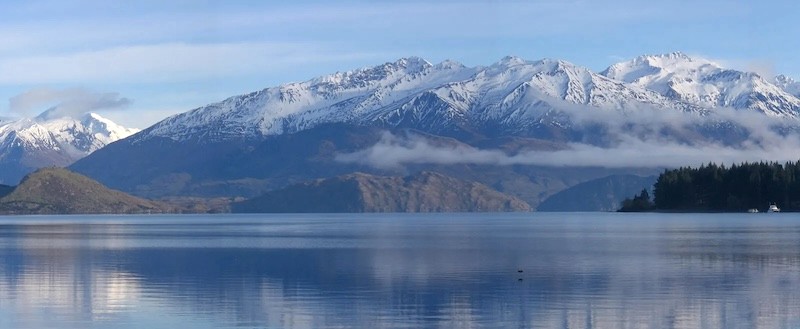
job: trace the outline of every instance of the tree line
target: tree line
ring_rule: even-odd
[[[649,210],[670,211],[703,211],[738,212],[754,208],[764,211],[770,203],[775,203],[783,210],[795,211],[800,210],[800,161],[783,163],[766,162],[734,164],[729,167],[712,163],[695,168],[687,167],[666,170],[658,177],[653,189],[653,199],[651,200],[646,189],[633,198],[623,201],[621,211],[645,211]]]

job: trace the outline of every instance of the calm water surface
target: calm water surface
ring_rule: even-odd
[[[792,214],[689,214],[537,213],[531,214],[330,215],[96,216],[50,216],[0,217],[0,328],[318,328],[322,327],[395,328],[476,327],[559,328],[800,328],[800,216]]]

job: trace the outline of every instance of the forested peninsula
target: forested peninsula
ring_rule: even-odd
[[[728,212],[742,212],[751,209],[766,210],[770,203],[775,203],[784,211],[800,211],[800,161],[783,163],[766,162],[734,164],[729,167],[712,163],[697,168],[685,167],[665,170],[658,178],[652,190],[653,198],[650,198],[650,193],[646,190],[630,199],[623,201],[620,211]]]

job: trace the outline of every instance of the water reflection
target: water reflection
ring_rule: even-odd
[[[789,328],[800,326],[800,227],[789,215],[751,217],[727,215],[537,214],[532,217],[513,215],[434,215],[151,217],[9,217],[0,222],[0,327],[52,328],[231,327],[309,328],[330,327],[392,327],[677,328]]]

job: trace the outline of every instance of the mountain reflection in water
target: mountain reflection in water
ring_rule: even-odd
[[[672,214],[539,213],[533,214],[333,215],[108,216],[0,217],[0,328],[151,328],[174,327],[211,328],[240,327],[310,328],[329,327],[416,327],[670,328],[779,328],[800,326],[800,223],[787,214],[771,215],[708,214]]]

